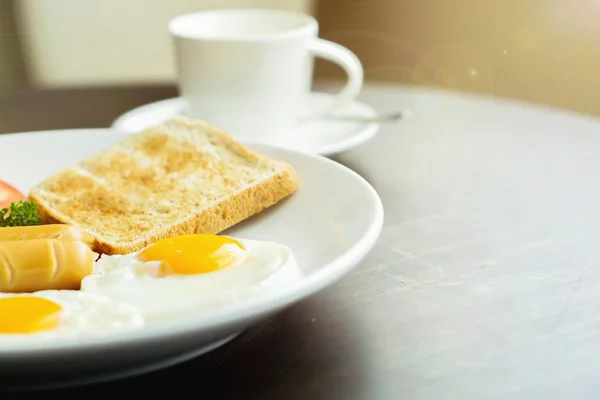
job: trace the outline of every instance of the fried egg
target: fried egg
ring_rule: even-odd
[[[160,240],[138,252],[126,255],[102,256],[96,263],[93,273],[82,280],[81,291],[96,293],[113,299],[131,304],[141,311],[147,321],[156,321],[202,310],[209,310],[239,301],[252,296],[259,296],[269,291],[284,290],[303,277],[292,252],[287,246],[272,242],[238,239],[220,235],[200,234],[190,234]]]
[[[131,305],[115,301],[100,295],[73,290],[45,290],[32,293],[0,293],[0,346],[23,340],[55,339],[85,337],[111,332],[138,329],[146,325],[142,314]]]

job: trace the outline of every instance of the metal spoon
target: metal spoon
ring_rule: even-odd
[[[347,115],[330,115],[324,116],[324,119],[340,121],[361,122],[367,123],[378,122],[393,122],[405,119],[408,115],[407,111],[400,111],[396,112],[387,114],[383,114],[372,117],[355,116]]]

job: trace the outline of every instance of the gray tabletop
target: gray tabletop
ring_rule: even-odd
[[[382,197],[386,212],[386,224],[380,243],[366,263],[328,295],[344,305],[337,318],[354,320],[359,351],[369,362],[350,397],[399,398],[421,399],[520,398],[550,399],[567,398],[600,398],[600,381],[596,379],[600,365],[600,291],[600,122],[591,119],[524,105],[430,91],[374,88],[364,99],[381,108],[414,107],[414,119],[384,128],[379,136],[367,146],[340,157],[340,161],[365,175]]]
[[[363,175],[379,192],[385,207],[385,226],[378,244],[359,267],[333,287],[290,308],[214,352],[174,368],[133,379],[92,388],[96,392],[130,388],[187,387],[208,398],[279,399],[533,399],[600,398],[600,271],[600,122],[586,117],[505,101],[399,86],[369,85],[361,98],[382,112],[410,108],[413,115],[406,121],[385,125],[372,141],[334,158]],[[90,388],[68,390],[64,392],[82,393]]]

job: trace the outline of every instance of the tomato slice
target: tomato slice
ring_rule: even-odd
[[[21,200],[26,200],[26,197],[18,190],[9,184],[5,182],[0,180],[0,209],[8,207],[13,202]]]

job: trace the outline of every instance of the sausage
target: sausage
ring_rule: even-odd
[[[53,239],[35,239],[31,240],[0,241],[0,292],[32,292],[40,290],[63,289],[78,290],[84,277],[92,273],[95,260],[98,256],[84,242],[80,241]]]
[[[50,224],[48,225],[25,226],[15,227],[4,227],[0,228],[0,241],[28,240],[35,239],[50,239],[73,240],[83,241],[91,247],[94,241],[92,236],[80,228],[72,225],[62,224]]]

